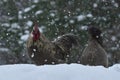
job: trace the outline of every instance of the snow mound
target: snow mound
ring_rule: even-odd
[[[120,65],[118,65],[118,64],[108,68],[105,68],[101,66],[85,66],[78,64],[69,64],[71,65],[66,64],[52,65],[37,66],[30,64],[32,65],[28,64],[16,64],[14,65],[8,65],[0,66],[0,80],[120,80]]]

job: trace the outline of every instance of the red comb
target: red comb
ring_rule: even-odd
[[[33,40],[35,41],[39,39],[40,37],[40,33],[37,22],[35,22],[35,26],[34,24],[32,35],[33,33]]]

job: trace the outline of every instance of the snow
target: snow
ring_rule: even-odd
[[[25,23],[29,26],[32,26],[33,24],[33,22],[31,21],[27,21],[27,23]]]
[[[15,28],[20,29],[20,25],[19,27],[18,23],[12,23],[11,26],[11,28]]]
[[[98,6],[95,2],[93,5],[94,8],[98,7]]]
[[[39,29],[42,34],[45,28],[45,26],[40,26]]]
[[[116,41],[116,37],[114,36],[111,37],[112,41]]]
[[[73,20],[68,21],[72,24],[76,22]]]
[[[84,20],[85,18],[85,16],[83,15],[79,15],[78,17],[77,15],[77,20],[80,21]]]
[[[22,19],[22,11],[19,11],[18,14],[18,18],[21,19]]]
[[[24,12],[28,12],[36,6],[34,5],[30,6],[32,7],[28,7],[24,9]]]
[[[53,17],[56,15],[54,13],[50,13],[50,16]]]
[[[86,16],[90,18],[94,17],[93,16],[92,14],[87,14]]]
[[[0,48],[0,51],[6,51],[6,52],[10,50],[7,48]]]
[[[8,23],[4,23],[0,26],[4,26],[9,27],[11,25]]]
[[[24,12],[27,12],[31,10],[31,8],[29,7],[27,8],[26,9],[25,7]]]
[[[80,29],[83,30],[87,30],[88,26],[81,26]]]
[[[34,53],[32,53],[31,57],[33,58],[34,57]]]
[[[114,6],[118,8],[119,7],[118,3],[114,3]]]
[[[5,2],[7,2],[7,0],[2,0]]]
[[[10,15],[9,11],[8,14],[9,15]]]
[[[17,64],[13,65],[8,65],[0,66],[0,80],[119,80],[120,78],[120,64],[117,64],[111,67],[107,68],[101,67],[103,66],[85,66],[78,64],[72,64],[68,65],[68,64],[51,65],[37,66],[30,64]]]
[[[68,19],[68,16],[64,16],[65,19]]]
[[[34,3],[38,3],[40,1],[38,0],[33,0]]]
[[[35,15],[37,15],[43,13],[43,11],[41,10],[37,10],[39,11],[36,11]]]
[[[77,21],[84,21],[82,20],[86,19],[86,17],[91,18],[94,16],[90,13],[86,15],[78,15],[77,17]]]
[[[26,41],[28,39],[29,35],[30,34],[26,34],[21,36],[21,40]]]

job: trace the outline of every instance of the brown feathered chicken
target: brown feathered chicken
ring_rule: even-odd
[[[70,57],[68,55],[70,54],[71,50],[74,46],[77,46],[79,41],[78,41],[76,36],[72,34],[67,34],[59,37],[53,41],[54,42],[48,40],[39,30],[37,25],[36,24],[33,28],[33,29],[27,41],[27,46],[28,54],[31,59],[36,65],[51,64],[55,64],[62,63],[66,62],[66,57]]]
[[[80,59],[80,63],[86,65],[92,65],[96,66],[99,65],[103,65],[104,67],[108,67],[108,61],[107,54],[103,47],[102,42],[101,32],[98,28],[92,27],[88,27],[88,32],[89,36],[88,45],[83,52],[81,58]]]
[[[76,60],[77,59],[77,57],[77,56],[79,53],[79,40],[78,36],[71,34],[66,34],[61,36],[60,36],[52,42],[54,44],[56,53],[55,54],[54,56],[58,59],[62,60],[66,63],[73,63],[78,61]],[[76,55],[74,54],[78,54]],[[76,58],[74,59],[72,58]]]

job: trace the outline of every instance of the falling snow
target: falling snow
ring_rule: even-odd
[[[33,58],[35,53],[32,53],[31,57]]]
[[[87,29],[89,24],[92,24],[101,29],[103,33],[103,37],[102,35],[104,41],[105,49],[108,53],[109,54],[113,55],[113,53],[119,53],[120,49],[120,34],[119,36],[120,26],[119,21],[120,15],[119,10],[120,12],[119,6],[120,8],[119,0],[112,0],[108,1],[106,0],[102,0],[90,1],[90,2],[82,0],[73,0],[69,1],[65,0],[62,4],[62,0],[60,1],[61,3],[57,2],[57,0],[51,0],[53,1],[47,0],[31,0],[25,1],[27,0],[22,0],[18,1],[12,0],[11,1],[13,5],[11,7],[11,3],[10,6],[8,0],[2,0],[0,3],[1,8],[0,11],[0,30],[1,34],[0,39],[0,51],[7,51],[12,50],[14,54],[17,53],[22,53],[22,52],[26,47],[26,42],[36,20],[37,19],[38,24],[40,32],[44,34],[49,39],[52,41],[56,37],[62,34],[69,33],[74,33],[79,36],[80,40],[80,47],[82,44],[82,48],[83,50],[85,46],[88,46],[87,41],[88,35],[86,35],[87,33]],[[49,75],[48,78],[43,76],[42,74],[43,78],[42,80],[45,78],[49,79],[49,77],[51,78],[51,74],[56,74],[56,78],[58,80],[67,80],[65,79],[71,80],[77,80],[77,78],[83,80],[88,80],[89,76],[90,80],[102,80],[101,78],[104,80],[113,80],[113,76],[115,80],[116,80],[120,78],[118,75],[120,71],[119,66],[120,65],[117,65],[107,69],[105,69],[102,67],[98,70],[95,73],[98,73],[95,75],[94,73],[94,69],[88,68],[83,69],[83,67],[89,67],[87,66],[82,66],[82,65],[78,66],[76,70],[74,67],[71,67],[69,73],[65,72],[67,68],[73,65],[68,66],[67,64],[62,64],[64,65],[56,65],[61,67],[66,66],[64,70],[61,70],[61,68],[57,69],[54,73],[50,74],[46,71],[47,75]],[[4,69],[3,65],[3,68],[0,68],[1,70],[0,76],[0,80],[9,80],[7,79],[14,80],[18,80],[19,76],[15,76],[16,74],[12,75],[11,73],[7,73],[6,65]],[[27,66],[31,68],[27,70],[25,67],[25,69],[29,77],[22,76],[24,77],[20,77],[20,79],[21,80],[23,80],[21,78],[26,78],[24,80],[41,80],[39,79],[34,78],[34,79],[30,75],[34,75],[35,74],[29,73],[29,71],[34,70],[34,68],[37,68],[35,71],[36,75],[38,73],[44,74],[41,72],[36,72],[39,67],[35,66],[32,69],[31,66]],[[73,78],[69,75],[75,75],[74,70],[83,76],[76,74],[78,76],[75,78]],[[18,65],[10,65],[15,68],[19,71],[18,69],[22,66]],[[98,76],[99,72],[100,69],[104,69],[103,71],[103,75],[101,72],[102,77]],[[58,73],[63,76],[62,77],[58,77],[60,76],[55,73],[59,70],[64,72]],[[20,71],[20,73],[24,73],[24,71],[24,65]],[[87,69],[89,73],[90,72],[87,76],[87,77],[82,75],[85,73],[87,73]],[[46,66],[40,66],[39,70],[43,70],[42,69],[41,67],[47,67],[47,64]],[[95,77],[97,75],[95,78],[88,75],[91,75],[91,71]],[[110,61],[111,61],[115,58],[110,57]],[[30,56],[34,58],[34,53]],[[48,67],[48,71],[50,70],[51,66]],[[10,74],[8,75],[3,76],[5,75],[3,73]],[[65,76],[69,76],[72,78],[70,79],[67,77]],[[109,73],[109,69],[113,69]],[[11,78],[12,76],[17,79],[15,79]],[[113,64],[109,63],[112,65],[116,62],[111,63]],[[33,51],[37,51],[34,48]],[[82,67],[82,69],[78,68],[78,67]],[[17,71],[14,71],[18,75]],[[108,73],[109,75],[108,75],[104,73]],[[105,79],[104,77],[108,76]],[[3,4],[7,3],[7,5]],[[100,67],[96,67],[94,68],[98,68]],[[39,74],[37,77],[39,78]],[[47,60],[46,58],[45,63]],[[4,79],[1,78],[2,76]],[[16,5],[19,4],[19,6]],[[33,36],[32,33],[31,36]],[[51,63],[54,64],[54,62]],[[32,78],[30,79],[31,78],[27,78],[30,77]],[[60,38],[59,36],[58,39]],[[117,66],[118,68],[115,67]],[[5,69],[4,71],[2,70]]]
[[[32,26],[33,22],[31,21],[27,21],[27,23],[25,23],[29,26]]]
[[[117,40],[116,39],[115,35],[114,37],[113,35],[111,39],[113,40],[111,41],[113,41]]]
[[[11,28],[15,28],[20,29],[20,25],[19,27],[18,23],[13,23],[12,25],[11,23]]]
[[[37,15],[43,13],[43,11],[41,10],[38,11],[34,14]]]
[[[28,39],[29,35],[30,34],[25,34],[27,35],[22,35],[21,38],[21,40],[26,41]]]
[[[9,49],[7,48],[0,48],[0,51],[9,51]]]
[[[85,19],[85,16],[83,15],[79,15],[77,18],[78,21],[81,21]]]
[[[36,49],[33,49],[34,52],[36,52]]]
[[[95,8],[98,6],[95,2],[93,5],[94,9]]]
[[[36,6],[34,5],[32,5],[32,6],[24,9],[24,12],[28,12]]]
[[[92,14],[88,14],[85,16],[92,18],[94,16]]]

